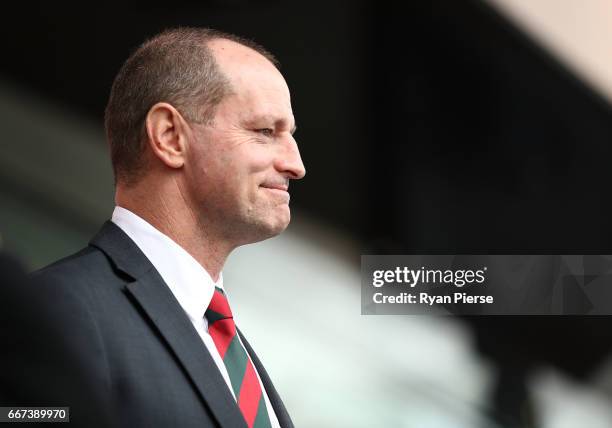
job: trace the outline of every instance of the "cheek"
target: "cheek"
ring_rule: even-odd
[[[260,147],[255,150],[251,150],[247,153],[242,156],[240,165],[242,165],[238,168],[251,174],[255,174],[259,172],[263,172],[268,170],[273,163],[273,157],[269,155],[269,150]]]
[[[258,192],[259,186],[265,179],[273,163],[265,146],[258,145],[257,147],[251,147],[249,150],[241,152],[239,156],[232,157],[227,166],[227,175],[226,180],[231,181],[235,187],[240,188],[242,192],[249,194],[249,200],[255,197],[254,193]]]
[[[259,184],[264,181],[273,165],[274,154],[272,145],[261,144],[251,141],[224,140],[224,144],[215,146],[210,148],[216,155],[207,157],[204,153],[198,161],[199,165],[198,172],[200,176],[197,181],[207,182],[212,191],[222,193],[216,197],[223,199],[233,199],[237,198],[254,202],[258,197]]]

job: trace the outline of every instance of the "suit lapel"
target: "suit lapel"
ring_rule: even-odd
[[[240,338],[253,362],[262,382],[281,427],[286,428],[293,428],[294,426],[290,417],[281,399],[273,385],[271,380],[261,362],[248,342],[240,330],[237,329]]]
[[[247,427],[244,419],[214,361],[193,326],[168,287],[148,259],[128,236],[117,226],[111,222],[107,222],[97,236],[91,241],[91,245],[100,249],[112,260],[116,267],[136,279],[126,285],[128,291],[135,299],[156,327],[174,353],[202,397],[219,423],[223,427]]]

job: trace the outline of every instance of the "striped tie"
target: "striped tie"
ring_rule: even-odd
[[[222,289],[215,287],[215,291],[204,317],[208,320],[208,330],[226,367],[239,408],[249,428],[270,428],[271,425],[261,387],[254,367],[246,351],[239,340],[232,314],[226,297]]]

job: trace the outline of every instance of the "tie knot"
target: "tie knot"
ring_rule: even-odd
[[[226,297],[223,290],[217,287],[215,287],[214,293],[210,303],[205,313],[205,316],[209,323],[212,324],[217,321],[224,319],[233,318],[233,316]]]

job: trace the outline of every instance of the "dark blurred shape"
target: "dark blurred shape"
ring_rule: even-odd
[[[612,201],[608,196],[612,175],[608,160],[612,158],[612,110],[608,102],[519,30],[483,2],[476,0],[430,0],[397,4],[376,1],[372,17],[374,28],[370,66],[369,102],[372,127],[368,166],[369,184],[364,190],[370,209],[365,209],[364,230],[371,254],[388,252],[426,254],[611,254],[612,242]],[[526,379],[539,365],[553,365],[574,378],[586,380],[610,354],[610,317],[562,317],[496,316],[464,319],[476,334],[479,350],[494,362],[500,373],[494,398],[499,420],[504,426],[523,426],[538,417],[530,413]]]
[[[87,427],[107,427],[112,425],[108,408],[92,387],[85,380],[86,367],[78,364],[70,344],[73,334],[80,334],[77,326],[71,333],[71,338],[59,327],[69,320],[70,315],[54,310],[53,299],[48,299],[41,284],[36,285],[26,276],[20,263],[11,257],[0,253],[0,340],[2,344],[0,356],[0,406],[10,406],[21,407],[27,406],[70,407],[70,426]]]
[[[612,201],[607,196],[612,176],[608,161],[612,156],[612,108],[604,99],[504,18],[478,0],[445,1],[430,0],[396,6],[386,2],[377,2],[372,20],[375,26],[371,73],[369,89],[373,131],[368,163],[369,186],[365,189],[370,204],[364,229],[370,241],[383,240],[403,249],[451,249],[461,253],[467,250],[547,254],[570,249],[579,254],[583,251],[597,252],[612,248],[612,228],[608,219],[612,216]]]

